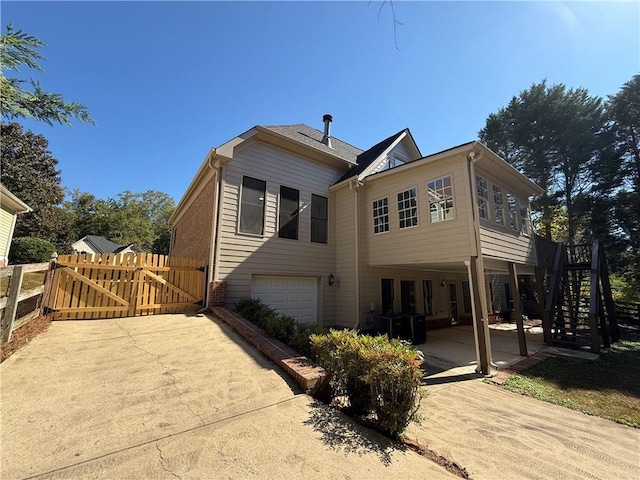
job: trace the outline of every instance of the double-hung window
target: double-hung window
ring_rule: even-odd
[[[321,196],[312,194],[311,207],[311,242],[323,243],[327,243],[328,231],[327,227],[328,219],[328,198]]]
[[[373,202],[373,210],[374,230],[374,234],[384,233],[389,231],[389,217],[388,202],[388,198],[383,198]]]
[[[476,190],[478,206],[478,210],[479,218],[485,219],[489,220],[488,196],[488,192],[487,181],[482,177],[476,175]]]
[[[238,232],[243,233],[259,235],[264,235],[264,215],[265,205],[266,183],[265,181],[246,176],[244,176],[242,182],[242,188],[241,195]]]
[[[518,213],[517,210],[517,200],[515,196],[510,193],[507,193],[508,215],[509,226],[511,230],[516,232],[518,231],[517,220]]]
[[[452,181],[451,176],[447,176],[427,183],[430,216],[431,222],[434,223],[452,219],[455,218]]]
[[[529,223],[529,209],[527,201],[520,200],[520,216],[521,230],[520,230],[522,234],[527,236],[530,234]]]
[[[500,225],[504,225],[504,207],[503,194],[502,190],[499,186],[493,185],[492,187],[493,191],[494,209],[494,216],[496,224]]]
[[[299,190],[284,186],[280,186],[280,193],[279,216],[279,224],[278,235],[280,238],[284,238],[297,240],[298,238],[299,201]]]
[[[417,188],[411,188],[411,189],[397,194],[399,221],[399,228],[402,229],[418,225],[417,206]]]

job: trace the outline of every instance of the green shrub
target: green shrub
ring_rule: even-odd
[[[310,335],[320,335],[325,334],[329,331],[327,328],[317,325],[306,323],[296,323],[296,329],[288,343],[289,346],[301,354],[309,358],[314,359],[314,354],[311,348],[310,339]]]
[[[299,323],[291,316],[279,314],[274,310],[265,304],[259,299],[244,298],[235,303],[236,312],[249,321],[255,324],[264,330],[268,335],[281,341],[303,355],[308,356],[312,354],[309,338],[311,334],[319,334],[326,333],[326,329],[316,325]]]
[[[288,344],[296,329],[296,322],[294,318],[286,315],[271,315],[266,317],[263,328],[268,335],[281,341]]]
[[[389,341],[386,336],[379,337],[363,336],[352,330],[331,330],[327,335],[312,335],[311,340],[312,348],[320,365],[331,374],[332,395],[348,395],[351,412],[360,416],[375,412],[378,429],[394,437],[402,433],[411,421],[417,419],[422,373],[419,367],[422,361],[421,354],[410,346],[396,339]]]
[[[53,252],[55,251],[55,246],[46,240],[34,237],[19,237],[12,240],[9,256],[9,262],[12,264],[19,264],[40,263],[49,261]]]

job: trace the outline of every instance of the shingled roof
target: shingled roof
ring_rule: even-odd
[[[404,129],[399,132],[383,140],[369,149],[359,154],[356,161],[357,166],[344,174],[336,183],[337,184],[347,179],[360,174],[394,142],[401,134],[409,129]]]
[[[322,144],[323,132],[303,124],[297,124],[293,125],[265,126],[264,128],[321,151],[338,157],[347,162],[355,165],[357,158],[363,151],[335,137],[331,137],[332,149],[323,143]]]

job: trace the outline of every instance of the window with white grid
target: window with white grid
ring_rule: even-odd
[[[483,219],[489,219],[488,196],[488,189],[486,180],[480,176],[476,175],[476,190],[477,196],[479,217]]]
[[[520,230],[522,234],[527,236],[530,234],[529,221],[529,210],[527,201],[520,200],[520,220],[521,230]]]
[[[411,188],[411,189],[397,194],[398,204],[399,228],[402,229],[418,225],[417,206],[417,188]]]
[[[431,223],[435,223],[455,218],[452,179],[450,175],[431,182],[427,184],[429,203],[430,215]]]
[[[502,190],[499,186],[493,185],[492,187],[493,191],[494,209],[494,214],[495,222],[499,225],[504,225],[504,207],[503,194]]]
[[[389,217],[388,202],[388,198],[383,198],[373,202],[373,210],[374,230],[374,234],[384,233],[389,231]]]
[[[517,214],[518,216],[517,207],[517,200],[515,196],[510,193],[507,193],[508,214],[508,218],[509,226],[513,231],[518,231],[517,220]]]

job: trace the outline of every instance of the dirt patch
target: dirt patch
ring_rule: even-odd
[[[28,343],[36,336],[49,328],[51,321],[49,318],[41,316],[34,319],[14,331],[10,341],[2,344],[0,355],[0,363],[5,361],[8,357]]]

